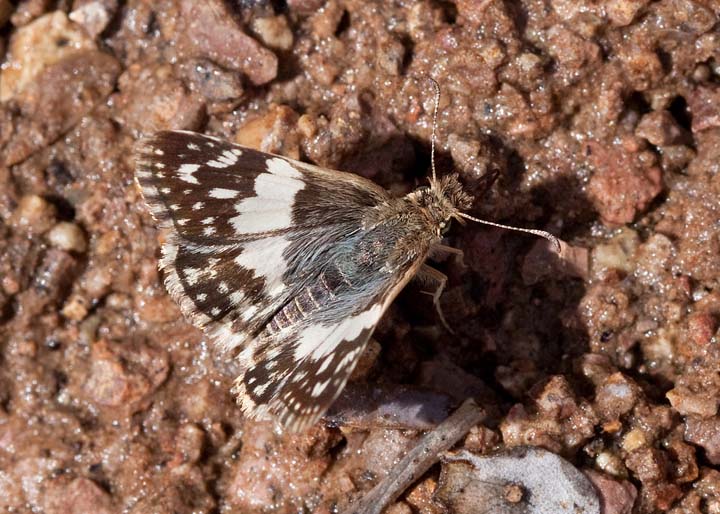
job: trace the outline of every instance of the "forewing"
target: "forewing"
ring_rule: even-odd
[[[267,235],[288,233],[300,229],[357,222],[359,210],[388,201],[388,195],[382,188],[357,175],[324,169],[294,160],[261,152],[197,133],[167,130],[142,141],[138,144],[136,177],[151,212],[162,227],[173,228],[183,239],[198,244],[226,244],[257,239]]]
[[[222,346],[233,349],[258,333],[271,317],[295,292],[304,264],[337,242],[331,238],[357,230],[365,209],[387,201],[387,194],[369,181],[347,173],[331,171],[236,145],[214,138],[190,132],[161,132],[138,144],[136,178],[146,202],[160,227],[166,230],[161,262],[167,288],[185,315],[195,324],[203,328]]]

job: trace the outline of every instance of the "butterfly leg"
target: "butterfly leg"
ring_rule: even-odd
[[[428,254],[428,259],[438,262],[443,262],[452,257],[456,264],[461,268],[468,268],[464,261],[464,254],[463,250],[442,244],[436,244],[431,246],[430,250]]]
[[[449,246],[441,244],[435,244],[430,248],[429,258],[433,259],[437,259],[449,256],[450,255],[454,255],[459,257],[462,262],[464,254],[462,250]]]
[[[433,302],[440,320],[443,325],[451,334],[455,334],[445,319],[440,303],[440,298],[447,284],[448,278],[446,275],[426,264],[423,264],[418,272],[417,276],[419,279],[429,283],[431,282],[437,284],[437,286],[434,292],[430,293],[433,298]]]

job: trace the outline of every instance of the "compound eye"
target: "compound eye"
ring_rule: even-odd
[[[440,230],[442,235],[446,234],[450,228],[450,221],[443,221],[439,223]]]

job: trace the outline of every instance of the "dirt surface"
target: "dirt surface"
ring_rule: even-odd
[[[0,0],[0,331],[0,511],[15,513],[338,513],[371,489],[434,422],[471,395],[488,411],[488,422],[470,432],[460,446],[479,454],[520,445],[537,445],[561,455],[590,476],[607,513],[720,513],[720,6],[711,0],[481,0],[431,1],[303,0],[271,1],[111,0]],[[354,408],[301,435],[282,435],[265,424],[244,422],[229,392],[234,365],[183,319],[164,289],[157,269],[158,235],[133,183],[132,147],[137,138],[165,128],[197,130],[273,152],[359,173],[400,195],[423,183],[428,173],[433,90],[426,76],[437,79],[443,92],[438,121],[438,169],[457,170],[475,202],[471,213],[488,219],[546,229],[563,238],[589,266],[545,263],[532,238],[477,225],[453,226],[446,243],[465,251],[464,262],[451,257],[437,265],[451,278],[441,304],[455,335],[445,332],[422,285],[411,284],[386,314],[343,402]],[[441,466],[436,466],[401,496],[387,512],[435,514],[446,510],[434,497]],[[422,417],[396,399],[408,397],[434,414]]]

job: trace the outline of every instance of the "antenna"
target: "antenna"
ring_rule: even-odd
[[[432,123],[431,146],[431,160],[432,178],[432,182],[436,182],[435,151],[436,130],[437,122],[438,109],[441,93],[439,84],[434,78],[428,77],[434,86],[435,92],[433,115]]]
[[[473,221],[498,228],[535,235],[544,238],[553,244],[558,254],[561,253],[562,247],[559,239],[553,235],[546,231],[535,229],[530,229],[511,226],[480,219],[458,211],[456,216]],[[433,77],[427,76],[428,80],[432,82],[435,92],[433,115],[431,139],[431,157],[432,183],[436,183],[435,150],[435,146],[438,110],[441,92],[438,82]]]
[[[461,212],[457,212],[457,216],[473,221],[498,228],[505,229],[518,232],[522,232],[542,237],[548,240],[555,246],[557,253],[560,253],[562,248],[558,238],[546,231],[541,230],[516,227],[511,226],[480,219]]]

